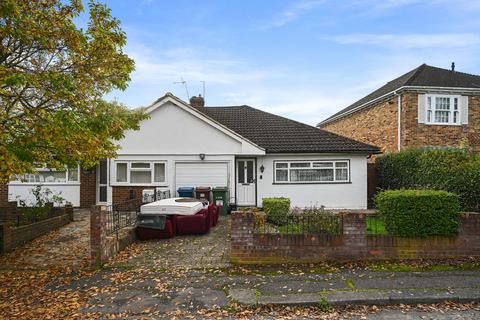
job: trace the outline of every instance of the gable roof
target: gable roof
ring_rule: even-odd
[[[252,154],[265,154],[265,150],[254,142],[236,132],[208,116],[204,113],[199,111],[199,109],[191,106],[187,103],[181,99],[169,92],[168,91],[165,95],[159,98],[150,105],[146,110],[147,113],[151,113],[164,105],[168,102],[170,102],[209,124],[224,133],[238,141],[242,141],[242,147],[247,153]]]
[[[320,126],[334,120],[342,117],[365,105],[365,108],[371,102],[382,97],[386,96],[403,87],[427,87],[450,88],[466,88],[480,90],[480,76],[431,66],[423,64],[416,68],[387,83],[383,86],[364,97],[347,107],[329,117],[318,124]]]
[[[356,153],[371,154],[380,152],[379,148],[322,130],[312,126],[253,108],[245,105],[241,106],[203,107],[197,109],[216,121],[265,149],[266,153]]]

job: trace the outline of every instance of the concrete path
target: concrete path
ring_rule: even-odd
[[[250,305],[295,305],[311,306],[378,305],[407,304],[427,304],[445,301],[464,302],[480,301],[480,271],[460,271],[402,272],[388,272],[350,271],[346,270],[335,274],[299,275],[281,275],[262,278],[252,279],[246,285],[239,282],[229,288],[229,294],[232,299],[240,303]]]

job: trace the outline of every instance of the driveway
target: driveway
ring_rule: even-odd
[[[120,254],[115,260],[106,265],[109,267],[145,267],[157,270],[179,270],[213,268],[224,268],[229,266],[230,238],[230,216],[220,216],[218,225],[210,230],[209,234],[201,235],[193,235],[177,236],[170,239],[145,241],[134,244],[130,250]],[[141,249],[142,254],[135,256],[135,249]],[[133,257],[130,255],[133,250]]]

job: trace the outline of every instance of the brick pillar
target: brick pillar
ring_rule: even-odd
[[[231,261],[234,263],[238,263],[243,261],[249,258],[249,253],[254,244],[253,241],[253,236],[255,224],[255,215],[251,212],[241,212],[237,211],[232,213],[231,224]]]
[[[100,266],[103,262],[106,240],[106,232],[107,210],[106,206],[92,206],[90,216],[90,235],[91,257],[91,262],[92,266]]]
[[[8,205],[8,185],[5,183],[0,183],[0,207],[7,207]]]
[[[9,251],[10,251],[11,237],[11,228],[9,223],[2,223],[4,224],[0,224],[0,254],[3,254]]]
[[[358,212],[342,212],[343,226],[343,232],[344,246],[350,251],[349,254],[362,256],[366,255],[367,251],[367,235],[366,214]]]
[[[74,213],[73,206],[70,204],[69,204],[65,206],[64,210],[65,214],[68,214],[69,216],[70,221],[73,221],[74,220],[73,213]]]

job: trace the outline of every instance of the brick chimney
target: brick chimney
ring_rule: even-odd
[[[199,94],[198,96],[192,96],[190,99],[190,105],[195,108],[203,107],[205,106],[205,102],[203,97]]]

